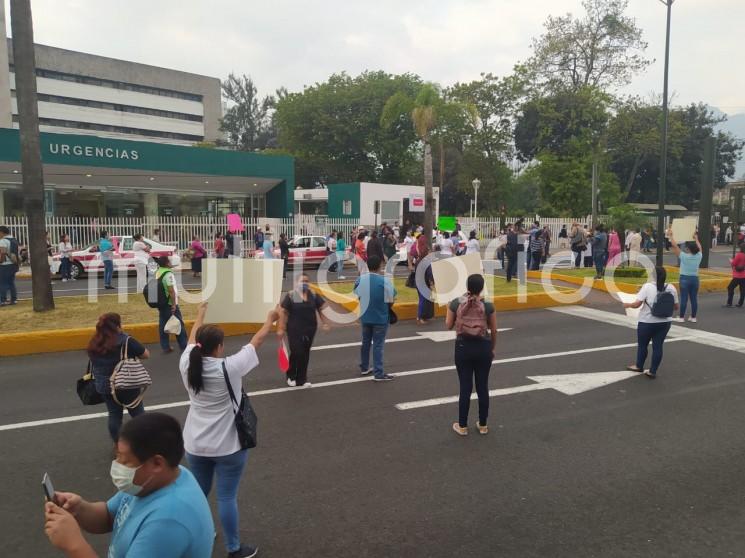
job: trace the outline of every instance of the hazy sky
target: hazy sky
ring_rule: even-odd
[[[224,78],[230,71],[251,74],[263,94],[283,85],[293,91],[326,78],[332,73],[344,70],[354,75],[365,69],[380,69],[396,73],[409,71],[445,85],[478,77],[481,72],[508,73],[516,62],[529,56],[531,38],[540,34],[547,15],[581,11],[581,0],[266,0],[32,0],[36,41],[40,43]],[[671,66],[671,88],[676,94],[675,103],[703,101],[730,113],[745,113],[745,74],[743,67],[745,0],[678,0],[674,3]],[[661,92],[664,51],[665,7],[659,0],[630,0],[628,13],[637,19],[649,44],[647,55],[657,61],[626,90],[643,95]]]

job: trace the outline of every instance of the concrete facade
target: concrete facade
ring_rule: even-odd
[[[189,144],[204,141],[214,141],[222,137],[219,127],[222,116],[221,84],[219,79],[200,75],[37,44],[36,48],[37,85],[39,96],[40,129],[47,132],[88,134],[103,137],[153,141],[162,143]],[[17,127],[12,39],[4,39],[0,43],[0,127]],[[0,23],[3,14],[0,6]]]

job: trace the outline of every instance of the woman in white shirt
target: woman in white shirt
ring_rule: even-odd
[[[249,344],[245,345],[235,354],[224,357],[224,332],[216,325],[203,325],[207,304],[203,303],[199,308],[194,326],[191,331],[188,345],[180,359],[180,371],[190,399],[190,406],[183,431],[187,462],[192,472],[206,496],[209,495],[214,475],[216,478],[217,506],[229,558],[248,558],[258,554],[258,548],[241,544],[238,523],[238,511],[237,496],[239,483],[248,457],[248,449],[241,448],[234,420],[235,407],[231,399],[227,385],[228,378],[233,392],[239,400],[242,392],[242,378],[259,365],[259,361],[256,350],[266,339],[279,315],[276,310],[270,312],[261,329],[254,335]]]
[[[440,255],[446,257],[453,256],[453,242],[450,237],[450,233],[444,231],[442,240],[439,242],[440,250]]]
[[[478,239],[476,237],[476,231],[471,231],[469,239],[466,244],[466,255],[474,253],[480,253],[480,247]]]
[[[663,343],[670,329],[673,315],[678,308],[678,295],[676,289],[671,285],[666,283],[666,270],[661,267],[655,267],[656,282],[649,282],[643,285],[638,293],[634,302],[624,303],[624,308],[640,308],[637,332],[638,346],[636,364],[627,367],[629,371],[643,373],[651,379],[655,378],[663,357]],[[648,347],[650,340],[652,344],[652,357],[649,371],[644,371],[644,366],[648,353]],[[661,297],[661,293],[667,293]]]
[[[137,278],[137,291],[142,292],[146,286],[147,280],[147,266],[149,259],[150,248],[143,240],[142,234],[136,233],[133,237],[134,241],[133,248]]]
[[[69,235],[65,234],[64,233],[58,246],[58,252],[60,256],[60,269],[59,269],[63,282],[74,280],[71,276],[72,262],[71,255],[72,257],[72,244],[71,246]]]

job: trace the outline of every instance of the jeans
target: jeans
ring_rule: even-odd
[[[288,378],[296,382],[298,387],[305,384],[307,380],[307,372],[309,361],[310,353],[315,333],[315,330],[303,332],[288,330],[288,337],[290,354],[289,367],[287,374]]]
[[[70,259],[68,257],[64,257],[60,259],[60,267],[59,271],[62,279],[71,279],[71,267],[72,267]]]
[[[651,374],[656,374],[658,368],[663,358],[663,344],[671,326],[670,322],[653,323],[639,322],[637,331],[638,345],[636,365],[639,370],[643,369],[648,353],[648,344],[652,340],[652,356],[651,365],[649,370]]]
[[[681,275],[680,278],[680,316],[682,319],[685,315],[689,297],[691,304],[691,317],[694,318],[697,316],[698,301],[697,299],[699,287],[699,276]]]
[[[187,343],[187,337],[186,330],[180,310],[180,309],[177,305],[175,313],[171,313],[171,307],[170,306],[163,308],[159,308],[159,334],[161,347],[164,351],[168,351],[170,348],[170,341],[169,334],[164,331],[164,327],[172,315],[176,316],[181,323],[181,331],[177,337],[177,341],[181,351],[185,350]]]
[[[517,256],[517,252],[507,254],[506,282],[510,282],[517,274],[517,262],[518,258]]]
[[[578,250],[574,252],[575,256],[574,261],[574,267],[578,268],[581,267],[582,260],[582,256],[583,252]]]
[[[460,427],[466,427],[474,381],[478,398],[479,414],[479,424],[485,427],[487,423],[489,408],[489,400],[488,379],[492,361],[491,344],[490,339],[456,339],[454,359],[458,375],[460,387],[459,404],[459,423]]]
[[[606,263],[607,263],[607,253],[603,252],[604,253],[593,253],[593,260],[596,270],[597,276],[601,277],[604,275]]]
[[[238,507],[237,500],[239,484],[248,458],[248,450],[240,450],[232,454],[216,457],[195,456],[187,452],[186,459],[190,469],[206,497],[210,494],[213,478],[217,477],[216,485],[218,514],[222,528],[226,548],[229,553],[238,550],[241,546],[238,522]]]
[[[122,425],[124,408],[115,401],[110,393],[104,393],[103,396],[108,412],[108,427],[109,433],[115,444],[117,442],[120,430]],[[117,390],[117,398],[124,403],[129,403],[139,396],[140,389],[133,389],[131,390]],[[144,413],[144,405],[141,401],[137,406],[128,410],[130,417],[134,418]]]
[[[733,278],[729,284],[727,288],[727,305],[731,306],[733,301],[735,289],[739,285],[739,300],[737,306],[742,307],[745,300],[745,278]]]
[[[369,371],[370,347],[372,343],[373,361],[373,371],[376,378],[382,378],[385,374],[383,368],[384,345],[388,324],[366,324],[362,323],[362,336],[361,357],[360,370],[363,372]]]
[[[104,286],[111,286],[111,283],[113,275],[114,268],[113,264],[113,260],[103,260],[104,270]]]
[[[10,302],[15,303],[17,300],[17,294],[15,280],[17,269],[16,265],[12,264],[0,264],[0,303],[8,301],[8,292],[10,295]]]

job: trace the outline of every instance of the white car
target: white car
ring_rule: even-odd
[[[96,242],[83,249],[73,252],[71,257],[72,261],[71,276],[77,278],[88,272],[103,271],[103,262]],[[135,258],[133,248],[134,240],[132,236],[114,236],[109,237],[114,245],[113,263],[115,271],[125,272],[135,270]],[[175,246],[169,246],[143,237],[142,241],[150,247],[150,257],[168,256],[173,267],[180,265],[180,259]],[[54,255],[52,261],[51,272],[54,274],[59,273],[60,263],[60,255]],[[151,260],[149,266],[153,266],[155,262]]]

